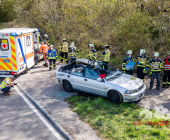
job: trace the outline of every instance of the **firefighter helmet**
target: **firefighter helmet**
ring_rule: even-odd
[[[170,51],[168,53],[170,56]]]
[[[129,50],[125,53],[129,55],[133,53],[131,52],[133,51]]]
[[[66,41],[65,37],[64,39],[63,37],[63,41]]]
[[[144,49],[140,49],[140,54],[146,54],[146,51]]]
[[[46,34],[44,34],[44,37],[48,38],[48,35]]]
[[[74,46],[74,42],[71,42],[70,47],[73,48]]]
[[[108,45],[103,46],[106,48],[107,48],[111,47]]]
[[[157,52],[155,52],[153,56],[155,57],[159,57],[159,53]]]
[[[54,46],[52,45],[50,45],[50,48],[54,48]]]
[[[89,47],[94,48],[94,45],[93,44],[89,44]]]

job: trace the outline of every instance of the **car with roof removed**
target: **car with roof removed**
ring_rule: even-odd
[[[74,90],[93,94],[109,98],[110,101],[115,103],[128,102],[132,102],[137,101],[143,98],[145,94],[146,86],[141,79],[134,77],[134,76],[123,73],[117,69],[109,65],[107,65],[107,69],[103,69],[103,63],[100,61],[91,62],[90,63],[88,59],[77,59],[75,62],[64,65],[59,66],[57,70],[56,71],[56,79],[57,77],[59,83],[63,85],[63,87],[66,92],[70,92]]]

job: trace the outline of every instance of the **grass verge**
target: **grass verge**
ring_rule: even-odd
[[[152,118],[150,119],[144,119],[147,117],[144,115],[140,116],[140,112],[145,109],[143,109],[138,107],[136,104],[132,103],[126,103],[116,104],[112,103],[106,99],[101,97],[89,97],[77,96],[73,96],[67,99],[67,100],[71,105],[72,110],[78,114],[81,120],[89,124],[96,132],[102,139],[109,140],[116,140],[120,139],[124,140],[129,139],[141,140],[143,139],[148,140],[169,139],[170,135],[170,131],[169,127],[168,120]],[[166,123],[161,121],[167,121]]]

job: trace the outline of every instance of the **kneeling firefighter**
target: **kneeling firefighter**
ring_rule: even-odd
[[[134,59],[132,57],[132,51],[130,50],[128,50],[126,54],[128,55],[124,60],[122,65],[122,69],[124,72],[125,73],[131,75],[133,74],[133,70],[135,65]]]
[[[50,49],[48,51],[47,56],[49,60],[49,71],[53,70],[52,69],[52,62],[55,70],[56,64],[56,60],[58,60],[58,55],[56,51],[57,50],[55,50],[53,45],[50,45]]]

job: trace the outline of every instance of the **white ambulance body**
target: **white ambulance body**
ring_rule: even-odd
[[[34,66],[37,62],[37,55],[35,50],[37,49],[39,42],[39,30],[35,28],[10,28],[6,29],[0,30],[0,77],[10,77],[14,75],[16,75]]]

